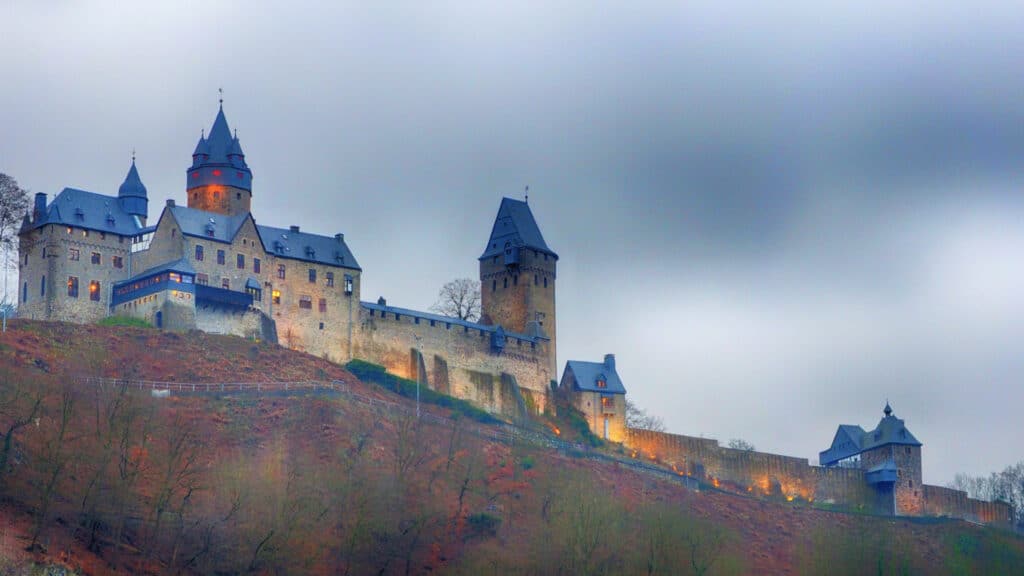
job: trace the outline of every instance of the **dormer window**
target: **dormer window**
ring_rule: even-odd
[[[84,221],[84,211],[80,208],[76,208],[74,213],[76,218],[80,220]]]
[[[602,374],[597,376],[595,384],[597,388],[603,389],[607,387],[606,377]]]

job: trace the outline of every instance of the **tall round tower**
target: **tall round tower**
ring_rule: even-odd
[[[251,190],[252,174],[246,163],[237,135],[232,136],[225,117],[222,103],[208,137],[201,136],[193,154],[193,163],[187,171],[187,201],[188,207],[228,215],[245,214],[251,211]]]

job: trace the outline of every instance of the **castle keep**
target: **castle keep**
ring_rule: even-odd
[[[383,365],[390,371],[510,417],[546,410],[551,381],[555,378],[555,287],[557,255],[547,246],[527,203],[507,198],[502,201],[490,236],[479,260],[483,311],[481,322],[471,322],[359,299],[362,269],[340,233],[328,235],[258,224],[251,210],[253,176],[237,136],[231,133],[222,106],[210,131],[199,138],[186,174],[187,207],[168,200],[153,223],[149,217],[149,198],[134,159],[116,197],[67,187],[48,203],[46,194],[36,194],[32,213],[24,219],[19,235],[20,294],[18,315],[31,319],[92,322],[113,314],[141,318],[160,328],[183,331],[193,329],[267,340],[339,362],[358,358]]]
[[[19,231],[19,317],[89,323],[115,314],[143,319],[164,330],[197,330],[266,340],[343,363],[356,358],[382,365],[389,371],[513,419],[549,410],[556,379],[556,253],[548,246],[527,202],[503,198],[479,261],[482,315],[479,323],[390,305],[385,299],[361,301],[362,269],[341,233],[320,236],[293,225],[286,228],[259,224],[251,211],[253,174],[221,108],[208,135],[201,135],[186,171],[186,207],[168,199],[152,222],[148,196],[134,159],[116,197],[67,187],[50,202],[39,192]],[[568,361],[557,389],[584,418],[595,435],[629,448],[634,456],[660,460],[679,473],[747,493],[861,507],[891,515],[946,515],[997,523],[1010,523],[1009,505],[971,500],[963,492],[922,484],[921,445],[887,404],[878,426],[869,432],[858,426],[840,425],[830,448],[820,453],[820,466],[812,466],[804,459],[722,447],[714,440],[628,428],[626,424],[625,389],[611,353],[601,362]]]

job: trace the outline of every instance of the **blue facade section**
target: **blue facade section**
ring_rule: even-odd
[[[239,292],[217,287],[205,285],[195,285],[195,294],[197,306],[203,303],[243,308],[247,308],[252,305],[253,299],[251,294],[243,292]]]
[[[175,272],[166,271],[148,276],[142,276],[114,285],[111,306],[113,307],[135,299],[169,290],[175,290],[195,294],[195,286],[192,276]]]

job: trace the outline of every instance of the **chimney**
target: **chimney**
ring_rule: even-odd
[[[386,306],[386,299],[382,296],[378,298],[377,304],[381,306]]]
[[[296,225],[292,225],[291,227],[290,225],[290,231],[293,233],[299,233],[300,231],[300,227]]]
[[[615,370],[615,358],[614,354],[606,354],[604,357],[604,364],[608,369]]]
[[[338,243],[343,243],[344,241],[344,234],[342,233],[336,233],[334,237]]]
[[[169,207],[175,207],[175,203],[174,199],[167,199],[166,202],[166,206]]]
[[[33,222],[39,222],[46,212],[46,207],[47,193],[35,193],[34,201],[33,216]]]

